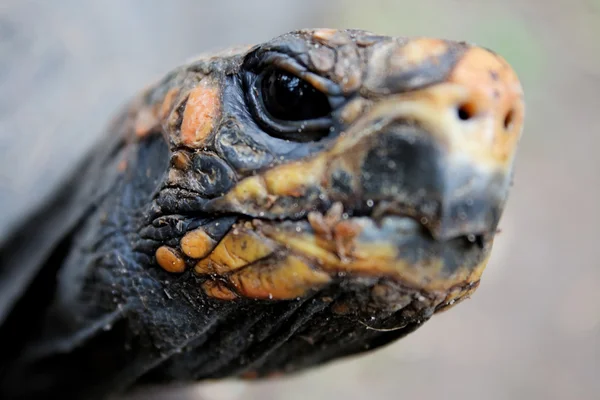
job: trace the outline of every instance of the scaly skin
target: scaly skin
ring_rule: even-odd
[[[0,259],[2,289],[0,345],[5,356],[0,366],[1,398],[41,398],[53,393],[65,398],[102,398],[145,383],[187,382],[228,376],[257,377],[289,373],[382,346],[415,330],[437,312],[447,309],[469,296],[478,287],[506,200],[524,117],[523,92],[514,71],[498,54],[468,44],[427,38],[392,38],[361,31],[319,29],[293,32],[254,47],[238,48],[199,58],[177,69],[138,95],[110,127],[108,137],[93,150],[47,206],[37,212],[2,248]]]

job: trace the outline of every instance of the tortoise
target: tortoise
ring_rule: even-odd
[[[64,398],[102,399],[147,384],[183,383],[222,378],[258,379],[297,372],[348,356],[374,351],[418,329],[433,316],[470,297],[479,285],[509,193],[524,116],[523,90],[515,71],[498,53],[469,43],[423,37],[391,37],[360,30],[306,29],[286,33],[260,45],[236,47],[189,61],[137,94],[108,125],[106,135],[86,156],[43,206],[36,210],[2,243],[0,254],[0,392],[2,399],[41,398],[56,394]]]

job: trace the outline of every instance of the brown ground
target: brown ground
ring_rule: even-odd
[[[491,264],[477,293],[471,300],[433,319],[415,334],[374,354],[337,363],[292,379],[258,384],[220,383],[166,394],[154,391],[152,398],[255,399],[528,399],[599,399],[600,391],[600,162],[596,156],[600,147],[600,0],[536,0],[316,1],[207,1],[175,0],[168,2],[136,0],[0,0],[0,236],[28,208],[39,202],[57,180],[99,133],[112,112],[132,93],[169,68],[199,52],[238,43],[256,43],[293,28],[321,26],[367,28],[381,33],[438,36],[467,40],[496,49],[514,65],[524,83],[528,104],[526,128],[519,156],[516,182]]]

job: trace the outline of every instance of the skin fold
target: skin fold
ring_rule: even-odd
[[[62,398],[102,398],[145,384],[185,382],[228,377],[258,378],[290,373],[386,345],[412,332],[437,313],[469,297],[479,285],[508,196],[516,152],[524,121],[523,91],[515,73],[502,57],[482,47],[431,38],[394,38],[356,30],[315,29],[292,32],[256,46],[234,48],[192,60],[139,93],[110,125],[105,138],[86,156],[47,204],[35,212],[2,246],[0,253],[0,341],[5,358],[0,362],[0,393],[3,398],[36,398],[59,392]]]

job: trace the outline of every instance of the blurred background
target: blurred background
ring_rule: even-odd
[[[360,28],[393,35],[422,35],[464,40],[497,50],[515,67],[524,85],[527,104],[525,132],[519,152],[515,184],[490,264],[474,297],[448,312],[435,317],[415,334],[370,355],[343,360],[289,379],[256,383],[222,382],[166,392],[153,390],[138,394],[137,398],[168,399],[338,399],[600,399],[600,158],[600,0],[423,0],[369,1],[265,0],[261,1],[125,0],[0,0],[0,237],[28,210],[40,201],[100,134],[113,113],[142,86],[198,53],[236,44],[252,44],[300,27],[337,27]]]

